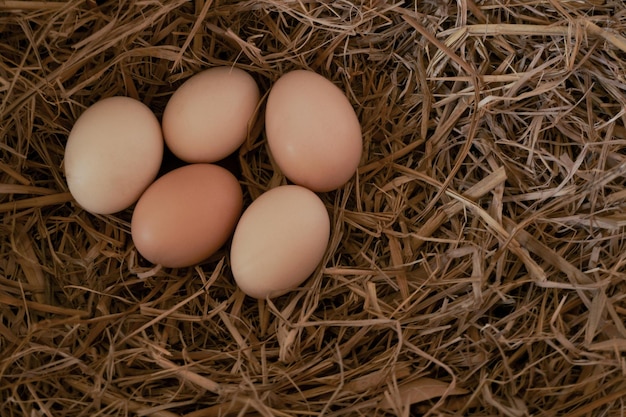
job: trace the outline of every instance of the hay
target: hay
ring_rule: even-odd
[[[114,1],[74,0],[66,2],[0,1],[0,214],[0,408],[2,416],[260,416],[327,415],[619,416],[626,408],[626,278],[626,8],[621,0],[522,1],[460,0],[453,2],[317,1]],[[68,194],[62,171],[64,145],[72,124],[86,107],[103,97],[122,94],[140,99],[160,115],[175,88],[197,71],[214,65],[235,65],[252,73],[265,93],[282,72],[306,67],[324,75],[346,91],[362,123],[365,151],[358,175],[341,190],[321,195],[332,216],[332,237],[323,265],[301,289],[266,303],[247,298],[233,285],[225,249],[198,267],[177,270],[155,268],[138,257],[129,235],[130,210],[111,216],[93,216],[79,209]],[[265,190],[285,181],[269,159],[260,122],[234,161],[248,202]]]

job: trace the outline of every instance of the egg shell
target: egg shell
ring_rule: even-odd
[[[330,219],[324,204],[316,194],[306,188],[296,185],[284,185],[270,190],[262,194],[244,211],[235,230],[231,246],[230,259],[233,276],[239,288],[249,296],[257,298],[276,297],[294,289],[308,278],[316,269],[323,257],[327,247],[330,234]]]
[[[175,155],[184,161],[194,163],[219,161],[235,151],[246,139],[249,125],[252,121],[260,99],[259,89],[253,77],[242,69],[231,67],[214,67],[194,75],[185,81],[174,93],[169,100],[164,111],[162,123],[165,140],[168,147]]]
[[[131,225],[132,238],[138,252],[150,262],[167,267],[184,267],[196,264],[206,259],[220,249],[232,234],[243,207],[242,190],[236,178],[227,170],[219,166],[210,164],[190,164],[174,170],[161,177],[146,190],[137,203],[132,216]]]
[[[315,72],[304,70],[296,70],[287,73],[280,77],[271,88],[266,105],[265,120],[265,129],[270,152],[281,171],[292,182],[306,187],[314,191],[323,192],[334,190],[342,186],[355,174],[361,159],[363,144],[362,134],[358,117],[344,93],[330,81]]]
[[[121,211],[135,203],[142,193],[155,178],[162,161],[164,145],[160,126],[157,118],[149,108],[139,101],[128,97],[117,96],[99,100],[81,114],[72,128],[67,140],[64,161],[64,169],[69,190],[78,204],[86,210],[95,214],[109,214]]]

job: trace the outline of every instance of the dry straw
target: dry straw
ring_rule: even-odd
[[[68,2],[0,1],[0,415],[5,416],[407,416],[554,416],[622,416],[626,407],[626,187],[626,8],[622,0],[550,0],[364,1],[73,0]],[[234,65],[250,72],[265,93],[281,73],[300,67],[321,73],[345,91],[362,122],[365,153],[357,176],[341,190],[321,195],[332,216],[332,238],[323,264],[302,288],[275,300],[258,302],[244,296],[233,284],[226,248],[198,267],[178,270],[156,268],[139,258],[129,236],[130,210],[110,216],[93,216],[76,206],[67,191],[62,168],[65,141],[73,123],[85,108],[104,96],[124,95],[140,99],[160,115],[170,95],[188,76],[215,65]],[[268,156],[261,123],[255,125],[236,162],[247,203],[264,191],[285,181]]]

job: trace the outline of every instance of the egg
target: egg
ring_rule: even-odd
[[[362,133],[358,118],[348,99],[342,91],[330,81],[315,72],[304,70],[295,70],[282,75],[272,87],[267,100],[265,116],[265,130],[270,153],[283,174],[294,183],[318,192],[331,191],[344,185],[355,173],[360,162],[363,145]]]
[[[147,189],[136,204],[131,221],[131,235],[137,251],[150,262],[171,268],[191,266],[205,260],[220,249],[231,236],[243,207],[242,191],[237,179],[227,169],[211,164],[191,164],[173,170],[159,178]]]
[[[135,203],[142,193],[155,178],[161,164],[164,146],[160,125],[157,118],[149,108],[139,101],[128,97],[117,96],[99,100],[82,113],[74,123],[67,140],[64,158],[64,170],[69,191],[80,206],[89,212],[96,214],[109,214],[121,211]]]
[[[194,75],[184,82],[173,94],[166,105],[162,120],[163,132],[167,146],[178,158],[191,163],[207,163],[219,161],[235,151],[246,139],[249,125],[253,120],[260,98],[259,88],[251,75],[242,69],[231,67],[214,67]]]
[[[249,296],[256,298],[276,297],[296,288],[312,274],[320,263],[327,248],[330,234],[330,219],[324,204],[316,194],[304,187],[296,185],[284,185],[272,189],[260,195],[243,213],[235,230],[232,241],[230,255],[231,270],[235,281],[240,289]]]

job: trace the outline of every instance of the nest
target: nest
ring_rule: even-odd
[[[0,253],[0,408],[2,416],[391,416],[395,415],[552,416],[622,415],[626,400],[626,214],[626,9],[620,0],[521,1],[464,0],[439,2],[223,0],[119,1],[76,0],[57,2],[0,0]],[[361,120],[365,151],[357,175],[341,190],[320,194],[331,215],[332,238],[320,268],[297,290],[273,300],[252,300],[236,288],[229,270],[228,246],[198,266],[176,270],[151,266],[137,254],[129,234],[130,210],[105,216],[88,214],[74,203],[63,176],[64,146],[75,119],[90,105],[104,96],[123,95],[140,99],[160,117],[169,97],[183,81],[205,68],[232,65],[250,72],[264,93],[281,74],[301,67],[320,73],[344,90]],[[233,158],[247,202],[286,180],[269,158],[261,122]]]

